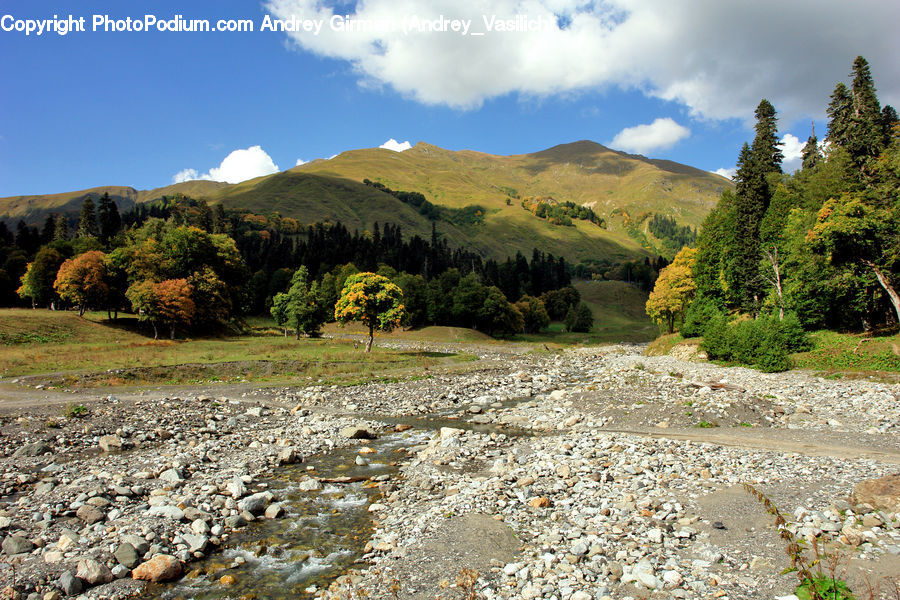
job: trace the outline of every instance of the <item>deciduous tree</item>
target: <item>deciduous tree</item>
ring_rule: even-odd
[[[692,268],[696,260],[697,250],[690,248],[684,248],[676,256],[672,263],[661,271],[654,288],[650,295],[646,304],[646,312],[657,324],[665,326],[667,333],[673,333],[675,329],[676,319],[683,318],[685,312],[696,291],[696,285],[693,277]]]
[[[350,276],[346,281],[334,312],[335,319],[342,324],[352,321],[358,321],[368,328],[369,334],[366,343],[366,352],[370,352],[373,342],[375,330],[390,331],[401,324],[405,316],[402,291],[398,286],[386,278],[370,272],[364,272]]]
[[[60,266],[54,283],[54,287],[61,298],[79,307],[79,316],[83,316],[87,306],[99,306],[107,303],[110,290],[106,265],[106,255],[100,251],[90,251],[67,260]]]

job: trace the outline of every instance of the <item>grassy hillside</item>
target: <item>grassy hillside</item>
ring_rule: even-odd
[[[452,208],[480,205],[484,210],[483,224],[453,224],[441,221],[437,229],[455,245],[473,248],[485,255],[501,259],[520,251],[529,255],[533,246],[575,262],[588,258],[608,257],[614,260],[646,255],[655,247],[654,239],[647,243],[638,232],[648,214],[657,213],[674,216],[680,224],[697,226],[730,182],[723,178],[685,165],[616,152],[595,143],[581,140],[532,154],[497,156],[471,151],[452,151],[421,143],[402,154],[381,148],[348,151],[330,160],[317,160],[285,172],[232,185],[203,181],[185,183],[139,192],[131,188],[100,188],[65,194],[0,199],[0,219],[40,222],[48,212],[75,212],[88,194],[96,197],[107,191],[124,207],[176,193],[266,214],[276,212],[309,223],[337,219],[352,229],[368,229],[375,221],[400,223],[408,233],[430,234],[431,223],[411,207],[385,193],[361,184],[366,178],[396,190],[421,192],[434,205]],[[521,198],[540,197],[589,206],[608,223],[604,228],[588,221],[576,220],[573,226],[554,225],[521,208]]]

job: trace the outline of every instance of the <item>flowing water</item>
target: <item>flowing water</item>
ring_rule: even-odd
[[[455,427],[488,433],[501,432],[511,436],[525,433],[492,425],[478,425],[451,418],[446,413],[422,418],[397,418],[371,417],[386,423],[411,425],[413,429],[364,442],[376,452],[366,455],[367,465],[357,465],[356,460],[360,446],[356,445],[309,457],[305,463],[278,468],[266,482],[287,513],[279,519],[260,519],[232,535],[223,551],[188,566],[187,576],[173,585],[149,585],[143,598],[214,600],[229,598],[286,600],[311,597],[316,588],[324,587],[351,567],[362,555],[366,543],[371,537],[373,519],[367,508],[380,496],[378,482],[394,477],[399,468],[396,464],[405,457],[403,448],[423,444],[439,427]],[[366,481],[343,484],[325,484],[322,491],[304,492],[298,489],[297,482],[308,475],[321,478],[350,477],[366,477]],[[224,576],[233,576],[233,583],[227,585],[221,581]]]

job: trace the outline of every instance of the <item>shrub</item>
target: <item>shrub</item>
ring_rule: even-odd
[[[796,316],[791,314],[785,316],[785,320],[779,320],[775,315],[765,315],[754,319],[742,320],[729,324],[725,316],[719,313],[714,315],[708,322],[704,330],[703,348],[711,358],[736,362],[754,367],[765,372],[780,372],[791,368],[789,353],[809,349],[810,343]]]
[[[700,337],[704,335],[704,329],[713,317],[722,312],[719,306],[715,300],[706,296],[701,296],[692,301],[685,314],[684,322],[680,330],[680,332],[684,338]]]

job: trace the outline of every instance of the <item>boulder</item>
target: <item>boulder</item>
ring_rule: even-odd
[[[77,509],[76,516],[84,522],[85,524],[90,525],[103,520],[107,517],[102,510],[92,505],[86,504]]]
[[[107,583],[113,580],[112,572],[106,566],[91,558],[84,558],[78,562],[75,576],[90,585],[99,585]]]
[[[115,435],[107,435],[100,437],[98,444],[100,448],[103,452],[112,452],[121,450],[123,444],[122,439]]]
[[[349,439],[374,439],[378,436],[374,432],[363,426],[352,426],[341,429],[339,433],[342,437]]]
[[[74,596],[82,592],[83,586],[83,582],[70,571],[65,571],[60,577],[58,581],[60,589],[68,596]]]
[[[114,555],[118,563],[130,569],[132,569],[140,563],[141,557],[135,547],[131,543],[124,542],[119,545],[115,551]]]
[[[241,477],[236,475],[227,485],[226,487],[232,498],[237,500],[243,497],[246,493],[246,487]]]
[[[900,474],[895,474],[880,478],[862,481],[855,486],[851,499],[854,505],[868,504],[875,508],[889,512],[900,512]]]
[[[264,512],[267,506],[271,503],[274,498],[273,493],[266,491],[251,495],[245,498],[238,503],[238,509],[242,512],[246,511],[254,515],[260,514]]]
[[[48,453],[52,453],[52,449],[46,442],[35,442],[33,443],[24,445],[14,452],[13,456],[17,457],[19,456],[36,457]]]
[[[6,537],[0,545],[4,554],[11,555],[29,553],[33,550],[35,546],[31,541],[24,537],[19,535],[11,535]]]
[[[144,580],[154,582],[161,582],[170,581],[179,578],[182,574],[183,569],[181,561],[170,555],[158,555],[141,564],[134,569],[132,573],[132,578],[136,580]]]
[[[280,451],[277,457],[278,464],[294,464],[303,461],[301,456],[294,447],[286,447]]]
[[[150,545],[148,541],[141,537],[136,535],[124,535],[121,539],[122,543],[130,544],[136,551],[138,555],[142,556],[148,552]]]
[[[323,489],[323,485],[321,482],[314,478],[309,477],[300,481],[298,484],[298,490],[308,492],[313,491],[319,491]]]
[[[161,480],[172,483],[179,483],[185,480],[182,473],[179,469],[171,468],[161,472],[158,478]]]
[[[268,519],[274,519],[279,517],[284,513],[284,509],[280,503],[273,503],[268,506],[265,511],[264,516]]]

